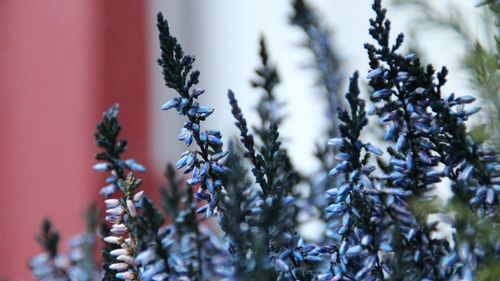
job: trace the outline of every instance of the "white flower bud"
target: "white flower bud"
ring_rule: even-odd
[[[113,224],[111,229],[110,231],[114,234],[122,234],[128,232],[128,228],[123,224]]]
[[[113,215],[122,215],[124,214],[124,210],[122,206],[119,206],[114,208],[108,209],[107,208],[106,213]]]
[[[105,241],[108,243],[113,244],[117,244],[119,245],[123,243],[124,241],[125,240],[121,237],[111,236],[107,236],[109,237],[105,237],[104,240]]]
[[[115,227],[111,228],[110,232],[115,235],[122,235],[128,232],[128,229],[126,228],[113,228]]]
[[[122,261],[129,264],[133,264],[134,262],[134,261],[133,257],[132,257],[128,255],[121,255],[116,258],[118,261]]]
[[[136,193],[133,198],[134,203],[135,202],[139,202],[142,198],[144,194],[144,191],[139,191],[141,192]]]
[[[125,270],[129,268],[129,265],[126,263],[114,263],[116,264],[111,264],[109,267],[109,269],[120,271],[121,271]]]
[[[124,280],[134,280],[136,276],[135,275],[131,270],[129,270],[125,272],[121,272],[116,274],[116,278]]]
[[[137,212],[133,201],[129,199],[127,199],[126,204],[127,202],[127,207],[129,211],[130,216],[135,217],[137,216]]]
[[[106,208],[112,208],[116,207],[120,205],[120,200],[116,199],[107,199],[104,201],[106,205]]]
[[[127,249],[123,249],[123,248],[121,249],[116,249],[111,251],[110,254],[114,256],[127,255],[131,254],[129,253],[131,252]]]

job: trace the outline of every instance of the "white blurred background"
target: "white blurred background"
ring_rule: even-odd
[[[149,102],[154,134],[151,138],[153,166],[163,167],[165,158],[175,160],[180,151],[185,150],[184,145],[173,138],[172,133],[176,135],[183,121],[174,114],[165,114],[157,108],[173,94],[164,87],[160,69],[155,62],[159,54],[154,15],[161,10],[169,21],[173,33],[178,37],[186,52],[196,55],[196,67],[202,72],[199,86],[208,90],[202,100],[205,104],[215,107],[216,111],[209,120],[208,126],[222,131],[225,140],[237,134],[227,100],[227,88],[234,91],[248,121],[253,125],[256,116],[253,109],[261,93],[250,86],[249,80],[254,77],[253,71],[259,65],[258,42],[261,33],[266,37],[272,63],[276,63],[282,83],[277,88],[277,97],[288,105],[282,110],[289,115],[280,131],[295,163],[304,173],[314,171],[317,166],[312,154],[315,142],[324,140],[320,139],[325,123],[321,94],[322,89],[314,85],[316,74],[314,70],[304,68],[311,60],[311,55],[305,48],[299,47],[305,38],[301,30],[289,23],[292,8],[290,0],[251,0],[233,1],[229,0],[189,1],[151,1],[149,9],[149,37],[149,86],[154,98]],[[370,0],[331,1],[323,0],[309,0],[331,32],[335,50],[342,59],[345,76],[349,76],[356,70],[360,71],[361,77],[365,77],[368,67],[368,61],[363,44],[372,41],[368,34],[369,20],[373,15]],[[404,47],[417,46],[424,55],[424,61],[432,62],[437,69],[446,64],[450,71],[449,82],[445,89],[447,94],[454,92],[465,94],[468,90],[465,73],[460,68],[459,60],[464,51],[463,45],[457,36],[449,32],[416,23],[417,13],[413,8],[394,7],[389,1],[383,1],[392,22],[393,40],[400,31],[406,34]],[[468,17],[463,18],[473,30],[475,34],[479,34],[477,19],[481,10],[475,7],[474,1],[468,0],[441,1],[432,4],[446,14],[448,5],[458,5]],[[409,30],[416,30],[417,38],[413,33]]]

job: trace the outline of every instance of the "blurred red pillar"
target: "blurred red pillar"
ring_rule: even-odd
[[[51,1],[0,0],[0,206],[0,279],[13,280],[31,280],[27,265],[28,259],[41,251],[33,239],[44,216],[50,217],[62,236],[61,252],[66,250],[65,239],[84,230],[83,211],[91,201],[97,199],[97,192],[102,183],[103,176],[94,175],[90,169],[96,149],[93,145],[92,132],[103,111],[115,101],[121,104],[121,120],[124,125],[123,135],[128,138],[131,145],[129,154],[139,161],[146,162],[147,125],[145,121],[146,97],[144,2],[111,0]]]

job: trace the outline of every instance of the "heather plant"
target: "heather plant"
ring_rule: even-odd
[[[317,91],[321,93],[320,97],[325,105],[324,111],[326,120],[328,120],[322,139],[327,138],[334,138],[339,136],[339,132],[337,116],[337,108],[341,103],[341,89],[344,76],[341,70],[342,62],[333,46],[334,44],[330,31],[322,24],[317,13],[305,2],[301,0],[297,0],[292,3],[294,13],[290,16],[290,22],[300,28],[306,36],[306,40],[303,44],[312,54],[314,59],[313,68],[317,74]],[[302,206],[304,211],[309,213],[311,218],[320,219],[325,225],[327,220],[324,210],[326,206],[326,201],[324,195],[325,191],[332,187],[336,184],[335,181],[329,180],[327,174],[336,161],[333,155],[333,147],[328,145],[323,140],[316,143],[314,155],[317,159],[320,165],[320,169],[313,175],[309,177],[309,182],[310,188],[309,195],[304,202],[308,204]]]
[[[499,275],[488,269],[500,259],[498,224],[500,173],[496,152],[485,143],[475,141],[466,125],[469,118],[480,110],[469,106],[476,99],[469,95],[443,94],[448,69],[437,71],[430,65],[423,65],[417,55],[400,51],[404,37],[401,33],[392,41],[390,24],[380,0],[375,0],[372,6],[375,16],[370,22],[369,32],[374,41],[366,45],[370,69],[367,75],[369,103],[362,98],[359,84],[363,76],[356,72],[352,74],[342,103],[339,93],[344,76],[327,31],[314,11],[303,0],[295,0],[292,22],[307,34],[307,47],[311,49],[326,103],[326,116],[331,123],[316,153],[323,170],[311,175],[303,175],[299,166],[294,167],[291,155],[280,137],[279,128],[286,120],[283,105],[274,88],[280,81],[277,67],[272,61],[263,37],[260,42],[260,64],[251,83],[261,95],[257,105],[258,123],[252,126],[245,118],[233,91],[228,90],[228,99],[240,138],[224,144],[220,131],[205,128],[205,122],[215,110],[200,104],[198,99],[205,91],[199,87],[200,72],[194,68],[195,57],[185,54],[161,13],[157,17],[161,55],[158,61],[166,84],[176,95],[161,106],[162,110],[174,110],[186,119],[177,138],[188,147],[175,164],[167,164],[165,172],[166,183],[161,189],[161,209],[141,190],[142,181],[137,176],[146,169],[133,159],[123,160],[121,156],[127,147],[127,141],[120,138],[121,125],[118,120],[118,104],[105,112],[94,133],[96,145],[100,148],[94,170],[107,173],[106,184],[100,193],[104,198],[106,216],[99,230],[95,212],[89,213],[89,231],[72,242],[69,260],[58,251],[59,236],[48,220],[44,221],[38,239],[45,252],[30,261],[34,278],[38,280],[289,280],[497,280]],[[327,230],[322,241],[308,241],[299,230],[301,213],[313,214],[312,210],[318,210]],[[378,140],[364,136],[373,119],[386,129]],[[93,251],[98,235],[105,242],[102,251],[102,270],[98,270]],[[453,197],[443,204],[438,199],[438,186],[450,185]],[[302,193],[300,182],[310,182],[310,194]],[[453,230],[445,236],[440,229],[445,224]]]
[[[479,2],[478,6],[484,6],[479,16],[471,18],[479,20],[481,28],[484,34],[476,34],[472,32],[470,27],[461,19],[465,17],[465,12],[456,5],[450,4],[446,7],[446,11],[434,8],[431,2],[424,0],[395,0],[394,3],[401,6],[409,6],[416,7],[418,12],[415,17],[415,21],[419,24],[426,24],[431,26],[435,26],[452,33],[460,39],[459,43],[465,48],[465,52],[460,58],[462,68],[467,72],[469,76],[468,83],[476,95],[483,100],[486,114],[492,116],[496,116],[485,126],[475,126],[472,130],[472,136],[478,141],[489,141],[496,149],[500,148],[499,136],[500,128],[498,122],[500,119],[500,106],[499,59],[498,57],[500,28],[500,2],[496,1],[483,1]]]

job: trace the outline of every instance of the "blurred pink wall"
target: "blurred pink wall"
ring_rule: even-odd
[[[44,216],[50,217],[62,234],[63,242],[60,247],[62,252],[66,251],[66,239],[84,229],[84,221],[81,214],[92,200],[98,200],[97,192],[102,184],[103,176],[93,174],[90,168],[94,161],[93,157],[97,150],[93,145],[92,132],[103,111],[116,100],[121,106],[121,121],[125,125],[123,135],[129,139],[130,149],[129,155],[146,165],[148,128],[145,115],[147,101],[146,88],[144,2],[111,0],[49,1],[3,0],[0,4],[0,240],[0,279],[15,280],[32,280],[27,265],[28,259],[41,251],[33,239]]]

